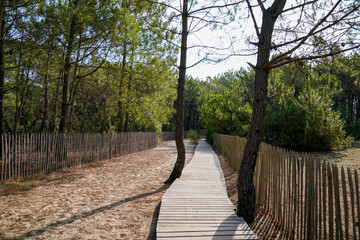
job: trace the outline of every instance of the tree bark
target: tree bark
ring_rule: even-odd
[[[360,92],[357,93],[356,109],[356,123],[357,127],[359,125],[360,111]]]
[[[129,112],[131,101],[131,96],[130,94],[132,89],[131,80],[132,82],[131,75],[131,66],[130,68],[129,75],[128,90],[127,88],[128,93],[127,102],[126,100],[125,107],[125,117],[124,128],[124,132],[129,132],[129,118],[130,112]]]
[[[12,132],[15,133],[16,133],[19,120],[20,116],[20,110],[21,112],[19,105],[19,98],[20,92],[19,94],[20,89],[21,71],[22,53],[22,43],[23,38],[21,38],[19,50],[19,55],[18,62],[16,79],[15,88],[15,114],[14,119]]]
[[[57,114],[57,107],[60,89],[60,81],[62,73],[60,72],[59,74],[58,81],[56,85],[56,88],[54,93],[53,94],[52,106],[51,111],[52,109],[52,115],[51,120],[49,123],[49,132],[54,133],[55,133],[56,128]]]
[[[176,110],[175,129],[175,138],[177,150],[177,159],[175,163],[174,167],[170,176],[164,183],[171,183],[181,176],[185,163],[185,148],[183,139],[184,137],[184,129],[183,125],[184,117],[184,93],[185,89],[186,69],[187,48],[188,26],[188,0],[183,0],[182,23],[182,34],[181,47],[180,62],[178,83],[177,90]]]
[[[74,85],[70,92],[70,106],[67,130],[69,132],[71,132],[72,129],[73,115],[75,104],[75,98],[76,98],[80,83],[79,84],[80,80],[78,79],[76,79],[76,77],[74,73],[74,78],[77,80],[73,82]],[[73,72],[76,72],[76,68],[75,71]]]
[[[65,133],[69,106],[68,97],[69,88],[69,84],[71,65],[71,57],[73,50],[73,45],[75,38],[76,26],[76,17],[75,13],[72,13],[71,23],[70,25],[68,42],[66,51],[66,55],[64,65],[63,81],[62,98],[61,116],[59,129],[59,133]]]
[[[47,57],[46,70],[44,81],[44,86],[43,84],[44,90],[44,101],[43,112],[43,116],[41,124],[41,132],[49,132],[49,95],[48,91],[49,73],[49,68],[50,50]]]
[[[245,147],[244,154],[238,177],[238,202],[237,215],[243,217],[248,224],[251,224],[255,218],[255,188],[253,182],[253,178],[258,154],[262,136],[263,134],[266,111],[266,107],[268,99],[267,94],[268,78],[270,70],[264,66],[269,62],[271,47],[271,42],[274,25],[278,16],[280,15],[285,5],[286,0],[275,0],[271,7],[263,12],[262,24],[258,46],[257,64],[255,68],[255,82],[254,97],[252,119],[247,143]]]
[[[122,89],[125,77],[126,72],[125,67],[126,69],[126,63],[127,47],[126,43],[124,40],[123,53],[122,64],[121,75],[119,85],[119,92],[118,111],[118,132],[122,132],[123,130],[123,103],[122,98],[123,93]]]
[[[124,132],[129,132],[129,110],[130,109],[126,108],[125,119]]]
[[[5,78],[5,71],[4,54],[4,50],[5,40],[4,42],[5,34],[5,16],[6,12],[5,10],[6,6],[6,2],[7,1],[3,0],[0,3],[0,52],[0,134],[4,133],[4,107],[3,103],[4,99],[4,94],[5,88],[4,90],[5,82],[4,84]]]
[[[79,79],[77,74],[78,70],[78,64],[80,59],[81,45],[82,36],[82,32],[80,31],[79,35],[79,39],[77,53],[74,70],[73,73],[73,81],[71,85],[70,94],[70,99],[69,103],[70,109],[69,116],[69,120],[67,128],[68,133],[69,132],[71,132],[72,128],[73,116],[75,101],[79,87],[81,79],[80,78]]]

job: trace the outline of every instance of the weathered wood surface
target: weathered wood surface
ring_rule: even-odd
[[[157,228],[157,239],[258,239],[243,219],[236,216],[233,205],[227,196],[225,181],[220,165],[216,155],[209,144],[201,140],[197,147],[192,161],[187,165],[182,174],[181,178],[177,179],[165,193],[162,199]]]
[[[341,166],[340,170],[336,165],[317,161],[308,154],[278,148],[262,142],[260,149],[253,181],[256,188],[256,197],[257,203],[267,210],[275,218],[291,239],[330,239],[360,239],[360,194],[358,170],[347,168],[346,172]],[[232,168],[236,170],[242,157],[246,139],[233,136],[214,134],[214,145],[224,156]],[[237,153],[234,149],[241,149]]]
[[[131,153],[137,152],[156,147],[158,144],[158,134],[154,132],[128,132],[124,133],[103,133],[81,134],[24,133],[10,134],[0,134],[0,147],[2,150],[0,156],[0,181],[4,181],[11,178],[31,176],[36,173],[43,172],[51,172],[68,167],[75,166],[94,161],[98,161]]]

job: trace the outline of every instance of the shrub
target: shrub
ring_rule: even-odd
[[[340,116],[339,112],[332,110],[333,102],[327,94],[319,89],[314,89],[306,88],[296,97],[288,95],[280,97],[283,99],[276,105],[270,106],[266,120],[265,141],[277,146],[298,150],[336,150],[345,148],[350,145],[351,137],[346,137],[346,133],[344,129],[344,123]]]
[[[190,138],[191,142],[192,143],[194,144],[198,144],[199,136],[199,134],[194,130],[190,129],[188,133],[188,137]]]

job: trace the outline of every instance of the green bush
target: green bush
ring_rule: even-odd
[[[220,94],[208,94],[208,100],[202,105],[200,110],[202,123],[206,130],[206,139],[211,145],[213,142],[212,136],[214,132],[224,134],[241,136],[246,138],[250,125],[252,109],[250,103],[241,104],[233,97]]]
[[[344,122],[341,118],[339,112],[334,110],[334,100],[342,91],[341,82],[333,75],[329,73],[320,73],[306,67],[302,68],[296,65],[290,65],[271,71],[269,79],[268,92],[269,96],[278,93],[282,94],[269,102],[265,123],[264,136],[264,141],[274,145],[296,150],[333,150],[347,148],[352,138],[347,136],[344,126]],[[251,121],[252,109],[253,80],[253,74],[234,74],[230,72],[211,79],[208,88],[202,92],[201,103],[199,109],[202,126],[206,128],[206,138],[209,143],[213,144],[213,133],[232,135],[247,137]],[[352,133],[356,132],[354,127]]]
[[[348,147],[352,138],[346,136],[346,132],[344,129],[344,123],[340,116],[339,112],[333,110],[332,92],[334,91],[332,85],[337,80],[328,78],[329,84],[325,84],[318,86],[312,86],[308,85],[294,97],[294,88],[290,89],[275,102],[269,106],[265,126],[265,141],[274,145],[297,150],[336,150]],[[316,76],[320,82],[326,76]]]
[[[192,143],[194,144],[198,144],[199,136],[199,134],[194,130],[190,129],[188,133],[188,137],[190,138],[191,142]]]

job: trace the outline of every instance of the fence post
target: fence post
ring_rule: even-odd
[[[344,212],[345,230],[345,238],[348,240],[349,238],[349,222],[348,205],[347,192],[345,176],[345,172],[343,167],[341,167],[341,176],[342,188],[343,196]]]
[[[360,202],[359,187],[359,183],[357,170],[354,170],[355,186],[356,201],[357,205],[358,221],[358,234],[360,237]]]

